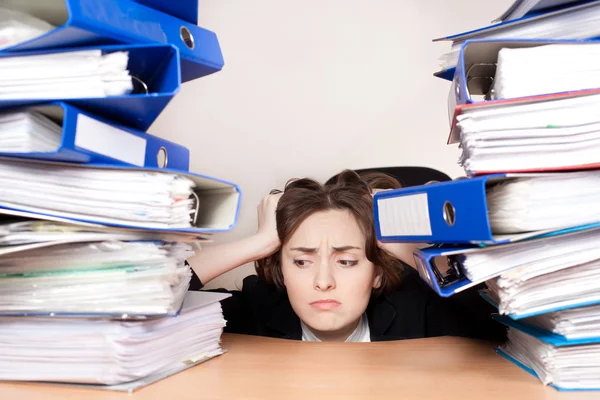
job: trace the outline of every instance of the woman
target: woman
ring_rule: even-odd
[[[310,179],[301,179],[288,183],[283,194],[273,194],[264,198],[258,208],[258,230],[256,234],[236,242],[208,248],[200,252],[195,263],[195,271],[202,282],[206,282],[240,265],[254,260],[257,274],[244,279],[242,290],[229,292],[234,296],[222,302],[228,332],[310,341],[345,341],[364,342],[448,335],[503,340],[506,330],[490,318],[491,309],[473,290],[445,299],[441,298],[420,279],[417,272],[400,260],[407,261],[407,245],[378,245],[374,229],[372,192],[401,186],[397,181],[383,174],[371,174],[360,177],[352,171],[343,171],[334,184],[325,186]]]

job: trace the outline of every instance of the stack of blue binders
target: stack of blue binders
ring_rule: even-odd
[[[174,270],[179,271],[180,287],[171,306],[165,307],[140,301],[137,305],[114,301],[107,308],[90,303],[80,304],[66,295],[55,309],[48,309],[32,300],[37,294],[33,288],[23,308],[11,303],[4,282],[0,282],[0,331],[20,318],[65,318],[143,321],[178,316],[182,310],[183,298],[192,273],[185,259],[194,253],[190,243],[209,240],[212,234],[231,230],[237,222],[242,191],[236,184],[190,171],[190,151],[185,147],[145,132],[179,91],[182,84],[220,71],[225,65],[216,34],[197,25],[198,0],[56,0],[32,1],[10,0],[0,2],[0,18],[13,12],[50,24],[49,28],[38,34],[7,45],[0,40],[0,61],[21,60],[29,56],[48,56],[47,60],[75,52],[95,51],[100,55],[126,54],[132,89],[116,95],[76,96],[60,90],[54,94],[41,91],[39,96],[20,97],[0,94],[0,121],[10,115],[30,112],[60,128],[59,146],[41,151],[5,150],[0,139],[0,181],[0,221],[49,221],[60,225],[66,234],[72,232],[68,227],[85,228],[92,239],[81,239],[76,235],[63,240],[59,233],[51,239],[35,239],[9,246],[0,245],[0,281],[16,273],[3,270],[11,263],[2,259],[18,253],[33,260],[57,246],[95,242],[101,247],[104,234],[112,238],[106,246],[110,251],[116,236],[126,243],[129,238],[143,246],[155,246],[159,259],[167,254]],[[159,203],[166,197],[145,198],[142,190],[135,202],[162,208],[155,219],[151,211],[126,211],[130,198],[120,198],[119,188],[135,193],[135,185],[126,179],[135,175],[146,181],[144,188],[171,182],[174,189],[168,204]],[[53,380],[46,372],[36,375],[15,375],[16,364],[0,356],[0,379],[44,381]],[[156,371],[155,380],[197,363],[204,357],[199,354],[181,360],[184,366]],[[25,179],[11,186],[8,180],[18,180],[21,175],[39,177],[35,184],[43,195],[37,196],[33,185]],[[73,289],[73,299],[86,293],[68,285],[56,290],[57,297]],[[104,184],[87,188],[84,180],[93,178]],[[85,206],[78,202],[78,196],[87,196],[91,193],[99,194],[85,199]],[[216,298],[196,300],[196,304],[219,302]],[[53,272],[35,270],[33,275],[53,276]],[[130,378],[143,380],[135,388],[148,383],[143,375]],[[51,66],[40,60],[37,72]],[[137,255],[133,259],[119,262],[135,265]],[[77,190],[70,187],[70,181],[79,182]],[[55,380],[69,383],[68,375]],[[78,268],[65,262],[63,269]],[[133,267],[129,272],[139,272],[143,267]],[[104,301],[102,293],[95,292],[96,297]],[[63,173],[69,173],[69,180],[61,178]],[[172,207],[165,216],[164,207]],[[36,74],[27,77],[35,82]],[[82,378],[78,383],[91,383]],[[45,335],[42,328],[37,335]],[[23,294],[15,293],[13,299]]]
[[[600,87],[596,82],[554,91],[540,90],[525,96],[499,96],[501,61],[521,50],[571,49],[575,51],[600,46],[598,24],[587,25],[585,20],[600,13],[600,1],[564,1],[561,8],[539,9],[516,20],[506,20],[486,28],[446,38],[454,42],[453,51],[446,56],[444,69],[435,75],[451,81],[449,104],[452,122],[448,144],[459,143],[462,150],[461,163],[468,178],[376,193],[374,197],[377,238],[383,242],[428,243],[414,252],[415,263],[421,277],[439,296],[448,297],[467,289],[487,285],[479,293],[499,311],[491,317],[508,326],[508,342],[497,349],[498,353],[558,390],[600,390],[600,286],[595,282],[600,282],[600,220],[597,184],[600,180],[600,153],[594,147],[600,136],[596,118]],[[600,70],[600,65],[573,58],[554,57],[556,65],[541,66],[556,72],[554,85],[562,83],[561,62],[585,65],[594,73]],[[525,6],[520,0],[511,7],[512,11]],[[535,69],[523,68],[522,74],[535,74]],[[568,30],[578,37],[560,35]]]

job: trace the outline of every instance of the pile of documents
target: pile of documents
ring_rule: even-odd
[[[600,1],[580,2],[565,1],[519,0],[500,19],[502,23],[452,38],[453,48],[444,60],[444,70],[436,75],[451,80],[449,106],[453,112],[448,143],[458,143],[462,151],[459,162],[464,168],[468,178],[377,193],[374,197],[377,238],[385,242],[411,242],[436,244],[414,251],[415,261],[421,277],[441,296],[448,297],[477,286],[482,297],[498,310],[491,317],[507,327],[507,341],[497,349],[498,353],[539,378],[543,383],[561,390],[600,390],[600,130],[600,121],[597,110],[600,103],[600,42],[570,40],[600,36]]]
[[[138,0],[54,0],[46,2],[8,1],[0,5],[0,380],[42,382],[131,391],[222,354],[220,338],[226,324],[220,303],[228,294],[188,291],[193,273],[187,261],[203,242],[209,241],[214,233],[230,231],[237,221],[240,197],[237,184],[189,171],[190,151],[185,147],[145,132],[179,90],[182,83],[219,71],[224,65],[216,34],[197,26],[197,3],[186,0],[175,3]],[[187,30],[185,42],[179,33]]]
[[[136,321],[114,321],[98,319],[42,317],[22,318],[3,318],[0,322],[0,376],[7,380],[18,381],[40,381],[110,386],[122,390],[132,390],[224,353],[218,342],[225,323],[219,301],[226,298],[228,294],[198,292],[189,292],[179,315],[171,318],[148,319]]]

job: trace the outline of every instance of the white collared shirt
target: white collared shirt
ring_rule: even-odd
[[[366,313],[362,315],[358,325],[352,333],[346,340],[345,342],[371,342],[370,335],[370,330]],[[301,320],[302,336],[302,341],[322,342],[321,341]]]

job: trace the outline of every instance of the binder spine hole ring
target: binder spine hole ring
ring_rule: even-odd
[[[443,217],[447,225],[451,227],[455,224],[456,218],[455,209],[450,201],[446,201],[443,206]]]
[[[168,164],[168,152],[166,148],[162,146],[161,146],[157,153],[157,167],[160,168],[166,168]]]
[[[195,46],[194,38],[191,32],[184,26],[183,25],[180,29],[180,35],[181,39],[186,46],[190,49],[193,50]]]
[[[458,78],[457,77],[454,81],[455,91],[455,95],[458,102],[460,100],[460,96],[461,92],[460,93],[460,88],[458,80]]]

